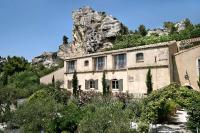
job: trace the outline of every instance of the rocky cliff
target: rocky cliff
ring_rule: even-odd
[[[108,15],[104,12],[98,12],[87,6],[72,12],[73,26],[72,34],[73,36],[72,41],[68,43],[67,37],[63,38],[63,42],[59,47],[59,48],[58,52],[46,52],[39,56],[34,58],[32,61],[33,64],[42,64],[47,67],[53,66],[57,65],[57,60],[60,59],[64,59],[67,57],[74,56],[78,56],[90,53],[92,53],[104,50],[104,49],[112,47],[113,43],[115,39],[118,34],[123,34],[128,32],[128,29],[118,20],[110,15]]]
[[[66,45],[67,44],[63,44],[59,47],[58,56],[61,58],[63,58],[71,56],[78,56],[85,54],[92,53],[104,50],[104,49],[112,47],[113,43],[115,39],[118,34],[123,34],[127,32],[128,32],[128,30],[120,21],[113,17],[109,15],[108,15],[104,12],[98,12],[89,7],[83,7],[78,10],[73,12],[72,14],[73,22],[73,41]]]

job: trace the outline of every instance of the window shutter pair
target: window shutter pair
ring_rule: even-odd
[[[90,81],[92,80],[85,80],[85,90],[91,89],[90,88]],[[95,82],[95,89],[98,90],[98,80],[94,80]]]

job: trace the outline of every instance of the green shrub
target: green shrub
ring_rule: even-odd
[[[83,133],[94,132],[113,132],[117,133],[124,132],[129,132],[131,131],[130,127],[131,117],[131,110],[127,109],[121,109],[123,108],[123,104],[122,102],[106,99],[97,99],[84,107],[84,108],[86,111],[83,118],[80,122],[79,129],[79,131]]]

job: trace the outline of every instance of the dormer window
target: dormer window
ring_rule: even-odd
[[[89,65],[89,61],[87,60],[84,61],[84,66],[88,66]]]
[[[142,53],[137,53],[136,56],[136,62],[143,62],[144,60],[144,54]]]

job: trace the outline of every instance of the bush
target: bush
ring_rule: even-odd
[[[144,100],[144,105],[143,107],[141,116],[140,121],[148,123],[163,123],[167,121],[169,117],[169,116],[174,114],[177,106],[180,106],[188,111],[189,116],[189,120],[187,124],[190,129],[193,129],[197,127],[200,127],[199,122],[200,124],[200,111],[200,93],[196,91],[192,90],[190,90],[186,87],[180,87],[180,86],[176,84],[172,84],[160,90],[154,91],[146,98]]]
[[[109,99],[96,99],[84,107],[84,110],[86,110],[86,114],[85,112],[83,119],[80,121],[79,130],[79,131],[83,133],[92,132],[114,132],[118,133],[123,132],[129,132],[131,131],[130,127],[131,117],[131,110],[127,109],[122,109],[123,107],[123,103],[121,102]]]
[[[62,105],[56,102],[52,96],[48,94],[48,92],[44,90],[39,90],[30,97],[27,103],[20,107],[15,113],[14,117],[13,122],[19,125],[21,125],[20,126],[24,132],[38,132],[42,130],[44,130],[48,132],[52,132],[56,127],[51,128],[52,123],[58,116],[57,112],[62,108]]]

